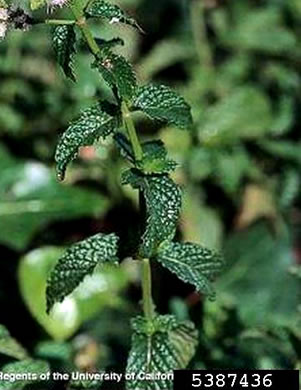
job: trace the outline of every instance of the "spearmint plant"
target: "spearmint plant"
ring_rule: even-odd
[[[198,332],[190,321],[180,322],[175,316],[159,314],[152,299],[152,285],[151,264],[158,262],[176,275],[182,280],[195,286],[196,290],[211,297],[215,296],[212,281],[221,270],[223,263],[221,256],[213,251],[196,244],[176,242],[174,238],[181,207],[181,190],[171,176],[177,165],[168,155],[162,140],[143,142],[139,139],[132,114],[140,110],[152,120],[162,121],[188,131],[192,123],[190,108],[186,101],[169,87],[161,85],[139,85],[134,70],[124,57],[114,53],[114,46],[123,43],[122,37],[106,41],[94,37],[89,26],[90,18],[100,18],[103,22],[125,24],[133,28],[141,29],[137,22],[116,5],[102,0],[30,0],[32,10],[46,6],[50,16],[44,23],[51,25],[53,47],[58,62],[66,76],[76,83],[76,72],[74,61],[79,40],[83,40],[91,54],[91,66],[100,76],[112,91],[111,101],[100,100],[80,113],[61,136],[57,146],[55,156],[57,175],[60,181],[64,179],[68,165],[76,158],[80,147],[91,145],[101,139],[112,137],[117,148],[130,166],[122,175],[121,184],[130,186],[139,193],[140,210],[143,227],[139,246],[129,256],[141,263],[142,295],[143,313],[132,320],[132,344],[126,368],[127,373],[133,373],[132,379],[126,382],[127,389],[172,389],[171,381],[159,376],[154,380],[143,380],[136,375],[141,372],[151,374],[166,373],[187,367],[195,352],[198,341]],[[106,234],[101,232],[70,247],[59,260],[49,276],[46,293],[48,314],[57,302],[62,302],[83,280],[86,276],[92,274],[97,265],[110,264],[115,268],[121,260],[119,256],[118,238],[114,233]],[[3,37],[10,28],[26,28],[40,22],[33,19],[22,10],[9,8],[1,2],[1,33]],[[63,7],[70,10],[70,19],[51,19],[51,11]]]

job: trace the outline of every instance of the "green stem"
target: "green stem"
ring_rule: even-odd
[[[97,57],[99,56],[100,50],[86,22],[83,11],[79,5],[78,0],[72,0],[70,7],[76,19],[76,23],[79,27],[92,53]],[[125,101],[122,104],[122,112],[124,121],[133,149],[136,161],[140,161],[143,157],[143,153],[130,112]]]
[[[151,321],[154,316],[154,311],[152,297],[152,289],[151,268],[149,259],[144,258],[142,261],[142,283],[143,305],[143,309],[144,315],[147,320]],[[131,113],[128,108],[126,102],[122,102],[122,114],[126,129],[134,152],[135,162],[142,160],[143,156],[143,151],[139,141],[133,120],[131,116]],[[143,207],[140,201],[140,212],[143,212]]]
[[[143,303],[143,307],[144,315],[147,320],[151,320],[154,316],[154,310],[152,298],[152,289],[151,268],[149,259],[144,258],[142,261],[142,285]],[[143,156],[143,151],[138,138],[134,123],[129,110],[126,103],[122,101],[122,112],[123,118],[125,125],[133,150],[136,162],[142,160]],[[140,212],[143,212],[143,207],[140,201]]]
[[[80,29],[92,53],[97,57],[99,56],[100,52],[99,46],[97,44],[88,26],[82,9],[77,0],[73,0],[70,5],[71,10],[76,20],[76,23]]]
[[[55,19],[49,19],[45,20],[46,25],[47,24],[56,25],[73,25],[77,22],[75,20],[71,20]]]
[[[122,104],[122,112],[123,118],[125,125],[130,141],[132,145],[135,158],[136,161],[141,161],[143,157],[143,151],[138,138],[133,120],[131,116],[131,113],[128,108],[126,103],[124,101]]]
[[[152,299],[152,292],[151,275],[151,271],[150,260],[148,259],[143,259],[142,262],[142,280],[143,302],[143,306],[144,316],[145,316],[147,320],[152,320],[154,316],[154,309]]]
[[[191,3],[190,13],[191,15],[191,22],[193,35],[196,48],[201,64],[211,71],[214,68],[211,50],[209,44],[206,30],[205,17],[205,11],[203,2],[199,0],[192,0]]]
[[[150,321],[154,315],[154,309],[152,299],[152,291],[151,268],[149,259],[142,259],[142,280],[143,302],[143,309],[145,317]],[[70,5],[71,10],[76,20],[76,22],[91,51],[95,57],[99,57],[100,50],[90,30],[85,18],[84,13],[79,0],[73,0]],[[124,122],[133,150],[136,162],[141,161],[143,157],[143,153],[131,114],[126,102],[122,102],[122,114]]]

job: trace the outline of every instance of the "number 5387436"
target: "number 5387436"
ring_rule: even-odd
[[[257,373],[251,374],[243,374],[241,375],[233,373],[223,374],[220,373],[215,375],[211,373],[204,374],[198,373],[192,373],[192,382],[191,384],[193,388],[211,388],[215,389],[220,388],[235,388],[258,388],[260,387],[269,388],[273,385],[272,378],[272,374],[267,374],[263,376]]]

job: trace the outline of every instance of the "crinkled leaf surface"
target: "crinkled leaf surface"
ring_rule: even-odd
[[[118,237],[114,234],[109,234],[107,235],[99,233],[70,247],[60,259],[51,274],[48,280],[46,292],[47,304],[47,312],[49,312],[53,305],[57,302],[62,302],[66,296],[70,294],[83,280],[88,275],[92,274],[97,264],[99,263],[103,264],[107,262],[114,264],[116,261]]]
[[[77,121],[73,122],[63,134],[57,146],[55,157],[57,165],[57,171],[60,178],[63,179],[67,165],[77,156],[78,149],[83,146],[87,146],[91,145],[100,138],[104,138],[113,133],[119,124],[118,113],[115,106],[107,104],[103,102],[99,102],[93,106],[83,111]]]
[[[100,0],[94,0],[90,4],[86,10],[86,15],[92,17],[98,17],[103,18],[108,20],[110,24],[121,23],[129,25],[136,28],[141,29],[135,20],[135,19],[126,14],[119,6],[110,3],[106,1]]]
[[[53,339],[60,341],[67,339],[74,333],[83,322],[89,319],[106,307],[117,307],[123,303],[119,293],[128,285],[131,276],[125,267],[113,267],[109,264],[96,266],[95,270],[91,276],[87,276],[84,280],[62,303],[56,303],[48,316],[46,313],[46,298],[45,293],[47,284],[46,283],[50,273],[54,268],[58,261],[64,254],[64,249],[57,247],[43,247],[33,250],[21,259],[18,272],[18,281],[23,300],[30,311],[32,315]],[[45,358],[41,353],[39,356]]]
[[[116,88],[120,98],[130,101],[133,99],[136,93],[137,85],[136,75],[135,74],[133,68],[126,59],[122,56],[115,54],[108,50],[103,50],[102,56],[93,66],[98,68],[101,75],[110,88]]]
[[[164,145],[162,141],[158,140],[156,141],[152,141],[146,142],[142,144],[143,154],[143,158],[140,163],[139,168],[146,174],[167,174],[174,170],[177,166],[177,163],[167,157],[167,152]]]
[[[75,46],[76,41],[76,37],[74,29],[74,26],[70,25],[59,25],[54,27],[52,31],[52,41],[57,60],[59,64],[62,68],[66,76],[72,80],[76,81],[73,68],[73,57],[76,51]]]
[[[135,163],[143,173],[147,175],[156,174],[167,174],[174,170],[177,166],[176,162],[168,158],[166,149],[162,141],[158,140],[146,142],[142,144],[143,156],[142,160]],[[125,135],[121,133],[117,132],[114,136],[114,138],[116,145],[120,151],[121,155],[131,162],[134,162],[134,154],[132,146]]]
[[[2,325],[0,325],[0,354],[3,354],[19,360],[27,359],[25,358],[28,356],[27,353],[23,347],[12,337],[11,336],[7,329]]]
[[[192,119],[190,107],[184,99],[174,91],[168,87],[163,85],[155,86],[157,85],[146,85],[139,88],[137,92],[137,96],[133,104],[134,108],[141,110],[149,116],[154,119],[165,121],[180,128],[188,128],[192,123]]]
[[[19,362],[8,364],[1,368],[1,371],[5,374],[25,374],[23,373],[34,375],[34,374],[38,376],[45,373],[49,372],[49,367],[47,363],[42,361],[36,360],[31,360],[27,359],[29,360],[24,360]],[[13,382],[11,381],[1,381],[1,390],[22,390],[26,386],[30,384],[37,383],[37,380],[29,378],[25,380],[17,380]]]
[[[93,191],[69,186],[58,183],[51,170],[41,163],[31,162],[24,163],[22,160],[18,160],[11,157],[4,148],[0,146],[0,168],[1,172],[0,179],[0,242],[18,250],[25,249],[35,234],[43,229],[52,221],[63,220],[82,217],[83,216],[101,216],[107,211],[109,204],[108,200],[100,194]]]
[[[142,317],[136,317],[132,322],[133,333],[132,340],[132,345],[127,365],[126,372],[131,372],[136,374],[141,372],[154,374],[159,373],[170,373],[176,369],[186,368],[194,354],[198,341],[198,333],[193,325],[190,321],[178,322],[174,316],[168,315],[162,316],[158,316],[150,323]],[[168,380],[160,380],[143,381],[136,379],[127,382],[127,390],[155,390],[172,389],[172,382]]]
[[[147,226],[142,238],[142,242],[141,255],[147,257],[152,257],[161,243],[166,240],[171,240],[175,232],[177,222],[181,206],[181,193],[179,187],[175,184],[171,178],[165,175],[159,176],[144,176],[139,173],[139,171],[133,169],[123,173],[123,184],[130,184],[133,188],[141,190],[145,198],[147,211]]]
[[[215,293],[213,288],[211,282],[220,272],[224,264],[221,256],[216,252],[200,245],[188,242],[189,243],[171,243],[163,247],[163,248],[159,253],[156,258],[161,264],[175,274],[182,280],[195,286],[195,288],[200,292],[209,295],[210,297],[214,297]]]

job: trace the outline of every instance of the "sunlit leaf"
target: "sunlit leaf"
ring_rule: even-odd
[[[48,280],[46,293],[47,303],[47,312],[49,313],[51,309],[56,302],[61,302],[83,281],[85,277],[92,274],[97,264],[112,263],[112,264],[116,263],[117,247],[118,238],[113,234],[106,235],[101,233],[99,233],[70,247],[60,259],[52,271]]]
[[[93,275],[87,276],[77,289],[65,299],[63,303],[58,303],[54,306],[49,315],[46,314],[46,297],[45,295],[47,279],[57,263],[59,258],[64,255],[64,249],[56,247],[44,247],[31,251],[21,259],[18,274],[19,287],[24,301],[32,315],[53,339],[60,341],[65,340],[74,334],[74,333],[83,322],[89,319],[102,310],[107,307],[118,307],[123,301],[118,293],[128,285],[130,275],[124,267],[100,266],[96,267]],[[54,353],[59,354],[58,349],[44,348],[39,350],[39,358],[47,359],[46,353],[50,356]]]
[[[142,111],[152,118],[170,123],[180,128],[188,128],[192,123],[192,118],[190,110],[190,107],[183,98],[167,86],[159,85],[160,86],[152,85],[147,85],[140,88],[137,92],[137,96],[133,104],[135,108]]]
[[[46,0],[30,0],[30,7],[33,11],[44,6],[46,6]]]
[[[163,247],[156,258],[163,266],[167,268],[185,282],[194,285],[197,291],[209,295],[209,297],[214,297],[215,293],[211,283],[222,270],[224,263],[222,257],[216,252],[194,243],[171,243]]]

